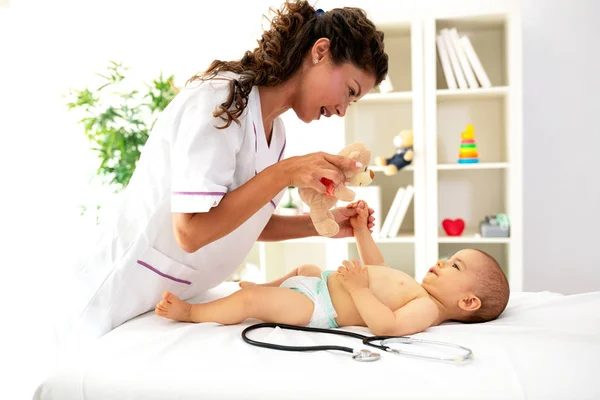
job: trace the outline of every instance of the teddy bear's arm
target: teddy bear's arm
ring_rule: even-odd
[[[340,200],[342,201],[349,202],[354,200],[355,196],[355,192],[350,189],[343,184],[341,184],[336,187],[335,192],[335,197]]]

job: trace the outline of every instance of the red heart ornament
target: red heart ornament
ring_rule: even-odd
[[[448,236],[460,236],[463,232],[465,228],[465,221],[459,218],[454,220],[448,219],[444,219],[442,222],[442,226],[444,230]]]

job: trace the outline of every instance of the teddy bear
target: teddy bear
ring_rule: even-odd
[[[298,191],[301,200],[310,207],[310,217],[319,235],[327,237],[335,236],[339,231],[339,226],[330,210],[339,200],[346,202],[352,202],[355,197],[355,193],[345,185],[354,186],[366,186],[370,184],[374,178],[374,173],[368,168],[371,158],[371,149],[363,143],[359,142],[355,142],[346,146],[338,155],[341,155],[353,159],[362,163],[363,168],[359,170],[356,169],[343,171],[347,180],[334,188],[332,181],[326,178],[320,179],[327,187],[327,191],[324,195],[311,188],[300,188]]]
[[[413,145],[413,134],[412,130],[403,130],[393,138],[393,143],[396,148],[396,152],[391,158],[376,157],[375,162],[376,165],[384,167],[384,174],[388,176],[395,175],[398,171],[412,162],[414,156]]]

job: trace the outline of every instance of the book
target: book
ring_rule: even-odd
[[[453,71],[460,89],[467,89],[468,87],[464,74],[461,68],[459,63],[457,54],[454,48],[452,40],[450,34],[449,29],[445,28],[440,31],[440,32],[443,39],[448,52]]]
[[[414,188],[412,185],[408,185],[405,190],[404,194],[396,212],[388,233],[387,237],[391,238],[397,236],[409,206],[414,194]]]
[[[397,191],[383,223],[380,231],[379,236],[383,238],[388,237],[388,233],[390,230],[391,225],[394,219],[396,211],[397,211],[400,204],[405,191],[405,187],[399,187]]]
[[[449,89],[457,89],[457,85],[452,69],[447,49],[444,40],[441,35],[437,35],[436,40],[437,45],[438,55],[440,62],[448,88]]]
[[[470,65],[463,47],[461,44],[459,36],[456,28],[452,28],[449,30],[451,39],[459,61],[461,67],[463,71],[467,82],[470,88],[478,88],[479,86],[478,82],[472,69]]]
[[[468,36],[461,36],[460,39],[461,44],[477,78],[479,82],[483,88],[490,88],[492,85],[477,55],[474,49]]]
[[[373,229],[373,235],[377,236],[380,234],[382,221],[381,214],[381,186],[371,185],[373,186],[362,186],[358,187],[354,186],[349,186],[348,188],[354,191],[356,195],[354,201],[362,200],[366,201],[369,207],[374,209],[374,213],[373,215],[375,219]],[[351,202],[338,201],[336,205],[338,207],[344,207]]]

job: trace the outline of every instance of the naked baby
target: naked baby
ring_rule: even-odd
[[[437,261],[420,284],[408,274],[387,265],[368,228],[368,206],[363,200],[347,205],[357,209],[357,215],[350,220],[361,260],[344,260],[336,270],[321,270],[317,265],[302,265],[277,280],[263,284],[240,282],[241,289],[227,297],[203,304],[191,304],[166,291],[154,310],[157,315],[174,320],[193,323],[214,322],[225,324],[237,324],[249,318],[270,322],[326,328],[349,326],[366,326],[376,335],[410,335],[450,320],[469,323],[490,321],[498,317],[506,307],[509,296],[509,287],[506,277],[496,260],[485,252],[474,249],[463,249],[448,259]]]

